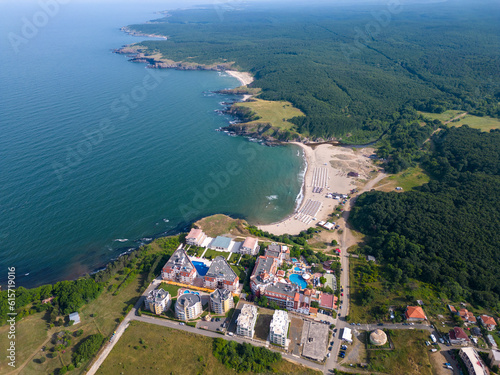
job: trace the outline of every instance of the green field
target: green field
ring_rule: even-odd
[[[160,288],[170,293],[171,298],[176,298],[177,296],[178,291],[181,287],[180,286],[168,284],[164,282],[162,282],[159,287]]]
[[[229,216],[220,214],[216,214],[202,219],[196,222],[194,226],[203,230],[208,236],[213,237],[226,234],[240,235],[247,236],[248,232],[246,229],[247,224],[244,220],[240,219],[233,219]]]
[[[428,350],[424,342],[428,339],[428,332],[421,330],[393,330],[390,335],[394,346],[394,350],[368,350],[369,370],[391,374],[412,375],[429,375],[433,374],[428,355]]]
[[[401,187],[404,189],[401,191],[408,191],[414,188],[422,185],[430,181],[430,177],[419,167],[411,167],[399,173],[388,177],[380,181],[376,186],[376,190],[387,191],[394,191],[396,187]]]
[[[220,375],[235,374],[234,370],[225,367],[212,355],[212,339],[204,336],[193,334],[164,327],[133,321],[97,372],[100,375],[114,375],[118,374],[139,375],[156,373],[181,375],[188,374]],[[319,374],[319,373],[283,360],[274,366],[273,373],[280,374]]]
[[[461,117],[459,121],[449,123],[448,126],[457,126],[468,125],[469,127],[479,129],[486,132],[492,129],[500,129],[500,119],[490,117],[486,116],[483,117],[475,116],[468,114],[462,117]],[[460,114],[464,113],[464,111],[451,110],[438,114],[423,112],[418,112],[425,117],[431,119],[437,119],[444,123],[445,122],[450,120]]]
[[[290,102],[282,101],[270,101],[258,99],[254,101],[236,103],[235,106],[248,107],[260,117],[258,120],[248,122],[247,125],[269,123],[274,128],[278,128],[282,130],[294,130],[295,125],[288,121],[287,120],[297,116],[305,116],[299,109],[293,107],[293,106]]]
[[[215,257],[220,256],[224,257],[226,259],[228,258],[231,253],[232,252],[225,252],[209,249],[208,248],[204,255],[205,258],[215,259]]]

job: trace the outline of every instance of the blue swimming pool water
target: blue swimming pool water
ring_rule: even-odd
[[[289,278],[290,282],[294,284],[299,285],[302,289],[306,288],[307,284],[307,283],[300,275],[296,274],[293,274],[289,276]]]
[[[296,258],[292,258],[292,262],[295,263],[298,261]]]
[[[300,267],[294,267],[294,271],[298,272],[302,270],[301,269]]]
[[[197,295],[199,295],[199,292],[194,292],[189,290],[185,290],[184,293],[185,294],[189,294],[189,293]]]
[[[195,267],[197,271],[200,276],[205,276],[209,268],[209,267],[204,264],[203,262],[193,261],[192,262]]]

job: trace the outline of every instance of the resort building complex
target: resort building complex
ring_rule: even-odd
[[[204,278],[204,287],[211,289],[227,289],[232,292],[234,292],[238,289],[239,285],[239,278],[223,256],[217,256],[212,262]]]
[[[290,321],[288,318],[288,312],[281,310],[275,310],[272,321],[271,320],[270,328],[269,341],[277,345],[283,346],[287,346],[287,338]]]
[[[248,304],[244,304],[244,305],[237,319],[237,328],[236,333],[239,335],[248,337],[253,338],[255,331],[255,326],[257,318],[258,312],[257,307],[253,305]]]
[[[197,276],[197,272],[196,269],[184,250],[180,246],[172,255],[168,261],[163,268],[161,274],[163,280],[173,281],[186,284],[192,284]]]
[[[284,261],[290,259],[290,251],[287,245],[281,245],[273,243],[273,244],[269,245],[265,252],[265,256],[268,257],[272,258],[277,260],[278,264],[278,266],[281,266]]]
[[[183,320],[187,320],[194,319],[201,315],[203,311],[202,307],[201,298],[199,294],[189,293],[185,293],[180,296],[177,300],[175,307],[175,315],[178,319]]]
[[[169,308],[171,303],[171,299],[170,294],[166,291],[162,289],[157,289],[149,292],[145,300],[145,305],[146,309],[148,309],[152,312],[159,315],[165,311]]]
[[[210,308],[214,313],[218,315],[222,315],[229,311],[230,309],[234,307],[234,303],[232,293],[227,289],[216,289],[210,296]]]

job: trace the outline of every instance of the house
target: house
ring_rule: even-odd
[[[189,293],[185,293],[180,296],[177,300],[175,307],[175,315],[177,319],[183,320],[187,321],[188,320],[197,318],[203,311],[202,307],[201,298],[199,294]]]
[[[242,309],[237,319],[237,328],[236,333],[239,335],[248,337],[253,338],[255,331],[255,326],[258,314],[257,307],[249,304],[245,304]]]
[[[495,349],[493,349],[489,354],[488,358],[489,358],[491,367],[495,366],[499,366],[500,368],[500,351]]]
[[[290,321],[288,317],[288,312],[281,310],[275,310],[272,321],[271,321],[270,325],[269,342],[285,347],[287,346],[287,338]]]
[[[182,247],[179,247],[172,255],[162,269],[161,275],[163,280],[167,280],[191,285],[197,276],[197,271],[193,264]]]
[[[227,262],[226,258],[222,256],[217,256],[212,262],[207,272],[204,277],[204,287],[211,289],[228,289],[229,291],[234,292],[238,289],[239,285],[239,278],[234,271]]]
[[[457,312],[456,308],[452,305],[448,305],[448,308],[452,314],[457,314]]]
[[[423,310],[422,307],[418,306],[407,306],[406,313],[405,311],[405,316],[408,321],[422,321],[427,319]]]
[[[454,327],[453,329],[449,331],[449,339],[451,344],[454,345],[467,345],[470,341],[467,335],[463,329],[459,327]]]
[[[321,293],[319,300],[319,307],[325,309],[332,310],[336,308],[337,297],[331,294],[325,293]]]
[[[73,321],[73,325],[75,324],[79,324],[81,322],[80,319],[79,314],[78,312],[74,312],[70,314],[69,315],[69,320],[70,322]]]
[[[489,375],[489,371],[475,349],[471,347],[463,348],[459,350],[459,355],[466,367],[468,371],[469,375]]]
[[[489,331],[493,331],[495,328],[497,324],[494,318],[490,316],[484,315],[479,316],[479,318],[482,325]]]
[[[192,228],[189,233],[186,237],[186,242],[188,245],[197,246],[202,246],[207,236],[201,229],[198,229]]]
[[[278,270],[276,274],[277,278],[278,277],[284,278],[286,276],[286,272],[283,270]]]
[[[278,282],[267,286],[261,293],[270,301],[274,301],[279,307],[299,313],[308,315],[310,311],[310,305],[312,301],[311,296],[311,290],[308,289],[301,291],[299,287],[293,284],[287,284]]]
[[[167,310],[170,306],[171,300],[169,292],[162,289],[157,289],[149,292],[147,296],[144,301],[145,303],[145,307],[154,313],[158,315],[162,313]]]
[[[43,304],[52,303],[52,301],[53,301],[55,297],[53,296],[50,297],[45,299],[43,299],[41,303]]]
[[[376,262],[376,258],[374,256],[368,255],[367,257],[367,261],[369,261]]]
[[[240,248],[240,253],[245,254],[252,255],[256,255],[261,247],[258,244],[258,239],[256,238],[250,237],[246,237],[246,238],[241,247]]]
[[[232,294],[228,289],[216,289],[210,296],[210,308],[214,313],[218,315],[222,315],[229,311],[230,309],[234,307],[234,302]]]
[[[464,322],[473,323],[475,324],[477,321],[473,313],[464,308],[463,308],[459,310],[459,315],[460,317]]]
[[[232,242],[232,239],[227,237],[222,236],[218,236],[210,243],[209,248],[213,250],[224,251],[229,251],[230,246]]]

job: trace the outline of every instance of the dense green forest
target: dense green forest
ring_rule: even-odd
[[[257,373],[262,373],[271,370],[271,365],[281,360],[281,354],[269,350],[268,348],[253,346],[247,343],[243,343],[241,344],[234,341],[227,341],[220,338],[215,338],[213,344],[213,353],[216,358],[228,368],[234,369],[237,372],[242,372],[249,371]]]
[[[381,5],[365,5],[361,8],[347,5],[291,5],[284,9],[262,4],[241,6],[222,12],[216,7],[200,8],[170,12],[168,16],[146,24],[133,25],[129,28],[148,34],[160,34],[168,36],[168,40],[145,41],[140,44],[151,52],[158,51],[171,60],[206,64],[234,62],[234,67],[252,73],[256,79],[250,86],[263,89],[260,98],[270,100],[287,100],[307,115],[292,119],[297,131],[305,135],[324,138],[337,137],[353,144],[376,139],[389,130],[393,133],[401,127],[401,114],[408,108],[440,113],[446,109],[462,109],[474,114],[500,116],[498,79],[500,50],[496,17],[500,4],[492,2],[456,2],[452,3]],[[405,155],[395,164],[403,166],[409,159]]]
[[[368,192],[358,198],[351,214],[351,222],[357,229],[371,236],[364,252],[374,255],[388,266],[395,283],[407,278],[415,278],[438,285],[453,299],[466,299],[481,307],[500,308],[500,279],[498,275],[500,262],[500,130],[493,130],[489,133],[482,133],[478,130],[464,126],[440,131],[433,136],[434,151],[422,158],[422,164],[435,179],[413,191],[398,193]]]

